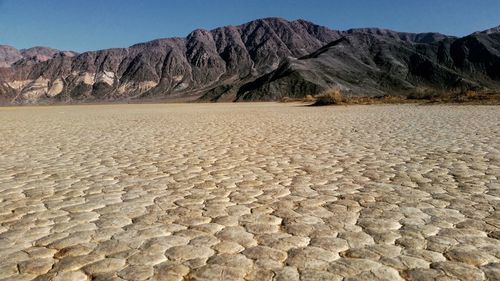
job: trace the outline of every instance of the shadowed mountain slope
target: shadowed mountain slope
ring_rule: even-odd
[[[237,91],[236,100],[276,100],[286,96],[299,98],[309,94],[316,95],[330,88],[339,88],[352,95],[372,96],[394,94],[408,94],[419,88],[442,90],[472,89],[479,90],[487,89],[496,90],[500,89],[500,33],[478,33],[458,39],[447,38],[429,43],[421,43],[410,40],[403,40],[383,34],[369,32],[359,33],[350,33],[310,54],[298,59],[288,58],[274,71],[244,85]]]

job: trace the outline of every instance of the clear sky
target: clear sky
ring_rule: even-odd
[[[302,18],[335,29],[343,30],[356,27],[380,27],[403,31],[416,32],[433,31],[460,36],[500,25],[500,0],[329,0],[183,0],[39,0],[0,0],[0,44],[12,45],[17,48],[25,48],[33,46],[48,46],[65,50],[84,51],[115,47],[126,47],[133,44],[159,38],[179,36],[183,37],[196,28],[212,29],[219,26],[240,24],[258,18],[276,16],[291,20]]]

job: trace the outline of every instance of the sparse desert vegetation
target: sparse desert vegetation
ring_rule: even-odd
[[[313,104],[313,105],[317,106],[332,105],[338,105],[343,104],[346,100],[346,99],[339,89],[333,89],[329,90],[322,94],[316,97],[316,99]]]
[[[441,104],[450,103],[459,104],[500,105],[500,92],[464,90],[462,91],[442,91],[422,89],[417,89],[409,94],[404,95],[362,96],[356,96],[351,93],[346,94],[337,89],[332,89],[316,96],[308,95],[304,99],[284,97],[280,102],[301,102],[309,104],[313,106],[342,105],[359,105],[382,104],[404,104],[408,103],[429,104]]]

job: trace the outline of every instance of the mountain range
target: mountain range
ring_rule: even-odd
[[[207,101],[264,101],[277,100],[286,96],[299,98],[308,95],[316,95],[330,88],[339,88],[351,95],[375,96],[392,94],[407,95],[418,89],[452,90],[457,89],[500,90],[500,26],[460,38],[437,33],[407,33],[375,28],[367,28],[338,31],[303,20],[288,21],[280,18],[264,18],[236,26],[221,27],[211,30],[197,29],[184,38],[159,39],[123,48],[108,49],[81,53],[38,47],[20,50],[0,44],[0,102],[4,104],[60,103],[145,100],[166,100],[173,99]]]

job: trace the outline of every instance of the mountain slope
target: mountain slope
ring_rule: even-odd
[[[497,26],[480,32],[476,32],[478,33],[489,34],[497,33],[500,33],[500,25]]]
[[[311,54],[297,59],[288,59],[276,70],[238,89],[235,100],[276,100],[285,96],[294,97],[302,97],[309,94],[314,95],[333,87],[341,88],[352,95],[372,95],[407,94],[418,88],[451,89],[479,89],[483,88],[500,89],[500,34],[475,34],[459,39],[447,38],[431,43],[420,43],[410,40],[402,40],[391,35],[371,32],[349,32],[346,36],[333,42]]]
[[[439,33],[428,32],[424,33],[418,33],[398,32],[391,30],[387,29],[373,28],[359,28],[355,29],[346,30],[346,34],[377,35],[388,38],[400,40],[409,42],[422,43],[431,43],[435,42],[440,41],[447,38],[454,38],[456,37],[449,36]]]
[[[23,58],[23,57],[20,51],[13,47],[5,45],[0,45],[0,67],[8,67],[14,63],[15,62]]]
[[[499,45],[498,34],[492,30],[473,34],[463,38],[457,38],[437,33],[406,33],[374,28],[337,31],[303,20],[289,21],[279,18],[264,18],[240,25],[222,27],[211,30],[197,29],[184,38],[159,39],[123,48],[108,49],[78,54],[43,48],[21,50],[0,46],[0,103],[18,103],[116,101],[136,99],[172,99],[216,101],[276,100],[284,96],[298,97],[310,94],[317,94],[331,87],[340,87],[353,94],[362,95],[405,94],[418,87],[439,88],[467,87],[472,88],[498,88],[499,73],[498,56]]]
[[[185,38],[160,39],[135,45],[128,48],[103,50],[84,53],[74,57],[62,56],[34,64],[24,63],[15,63],[1,79],[4,87],[17,94],[12,102],[33,103],[45,100],[68,102],[82,100],[117,100],[140,98],[200,96],[204,91],[216,86],[250,79],[274,70],[284,58],[303,56],[340,37],[340,33],[302,20],[290,22],[279,18],[267,18],[254,21],[241,25],[218,28],[210,31],[200,29],[192,32]]]

